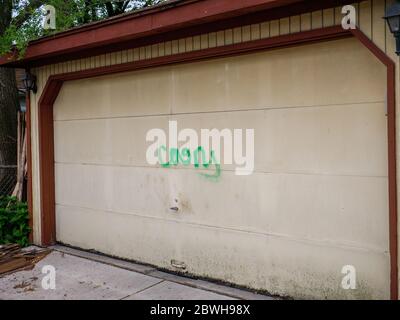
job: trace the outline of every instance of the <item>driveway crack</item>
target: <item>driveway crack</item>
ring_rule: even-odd
[[[160,283],[167,281],[163,279],[163,280],[160,281],[147,287],[132,294],[126,296],[120,299],[120,300],[124,300],[130,297],[147,290],[158,285],[158,284],[162,284]]]

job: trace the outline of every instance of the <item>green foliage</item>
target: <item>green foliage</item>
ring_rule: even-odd
[[[14,197],[2,196],[0,199],[0,244],[17,243],[23,246],[27,246],[29,243],[29,235],[30,231],[29,222],[28,208],[26,203],[20,202]]]
[[[120,14],[160,3],[166,0],[117,0],[113,1],[101,0],[49,0],[45,1],[31,0],[13,0],[12,18],[9,26],[2,32],[0,30],[0,56],[11,52],[13,48],[17,49],[21,58],[23,57],[26,49],[29,42],[44,36],[48,36],[88,23],[97,21]],[[55,7],[56,11],[56,30],[44,30],[42,27],[44,16],[43,5],[51,5]],[[0,19],[3,18],[0,11]]]

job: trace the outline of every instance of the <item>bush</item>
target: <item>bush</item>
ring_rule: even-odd
[[[27,203],[18,201],[15,197],[5,196],[0,196],[0,244],[16,243],[24,247],[29,244],[29,234],[31,230],[29,226],[29,217]]]

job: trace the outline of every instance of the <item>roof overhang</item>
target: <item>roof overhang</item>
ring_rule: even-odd
[[[149,44],[222,29],[274,19],[310,11],[355,2],[346,0],[209,0],[171,0],[162,5],[132,13],[123,15],[63,32],[31,42],[23,59],[18,59],[16,54],[0,57],[0,66],[26,68],[95,55]]]

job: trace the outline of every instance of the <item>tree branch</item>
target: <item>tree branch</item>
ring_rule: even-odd
[[[21,27],[24,22],[29,19],[29,18],[34,10],[38,9],[39,7],[43,5],[43,1],[39,0],[31,0],[27,5],[22,8],[20,12],[17,16],[13,18],[11,23],[17,27],[17,28]]]
[[[124,3],[122,8],[122,12],[126,12],[125,11],[130,3],[130,0],[126,1],[124,2],[126,3]]]
[[[108,16],[110,17],[115,15],[114,9],[112,3],[110,2],[106,2],[105,4]]]

